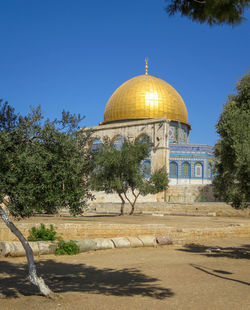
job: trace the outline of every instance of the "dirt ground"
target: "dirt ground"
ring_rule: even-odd
[[[118,249],[83,253],[75,256],[44,256],[36,258],[39,274],[43,276],[47,283],[58,296],[55,300],[48,299],[39,295],[36,289],[25,279],[26,273],[26,258],[0,258],[0,310],[49,310],[53,309],[74,310],[132,309],[155,310],[209,310],[213,309],[220,310],[250,310],[250,237],[249,239],[212,241],[204,244],[191,244],[184,247],[168,246],[154,248]]]
[[[115,224],[162,224],[166,225],[170,227],[183,228],[208,228],[225,227],[230,226],[236,224],[250,224],[250,217],[224,217],[202,216],[179,216],[167,215],[163,216],[141,215],[135,215],[131,216],[127,215],[122,216],[102,214],[97,215],[93,214],[86,214],[86,215],[77,217],[63,216],[64,217],[46,216],[37,216],[23,219],[19,222],[15,220],[12,221],[18,224],[19,223],[42,223],[46,224],[71,223],[78,224],[80,225],[87,222],[90,223],[97,222]]]

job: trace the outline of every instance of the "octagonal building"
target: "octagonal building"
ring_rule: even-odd
[[[130,79],[117,88],[111,96],[106,105],[104,115],[104,121],[97,126],[91,128],[94,132],[91,148],[99,148],[104,137],[109,137],[115,148],[119,148],[125,139],[134,140],[139,139],[145,136],[152,144],[152,150],[148,159],[143,162],[142,165],[146,175],[150,175],[151,171],[165,166],[170,179],[170,187],[166,192],[155,195],[150,195],[146,198],[140,198],[148,201],[183,202],[206,201],[214,201],[211,186],[213,175],[213,168],[214,162],[213,147],[206,145],[189,144],[189,135],[191,127],[188,121],[188,114],[186,106],[180,94],[169,84],[165,81],[155,76],[148,74],[148,64],[146,60],[145,74],[134,77]],[[108,199],[109,195],[105,195],[106,199],[99,197],[101,201]]]

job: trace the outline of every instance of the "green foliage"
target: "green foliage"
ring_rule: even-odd
[[[50,225],[50,228],[46,228],[44,224],[41,224],[39,228],[33,227],[29,231],[30,235],[28,237],[28,241],[54,241],[57,239],[56,232],[53,225]]]
[[[144,196],[150,193],[151,194],[156,194],[165,190],[168,188],[168,184],[169,182],[168,177],[166,171],[166,167],[160,168],[162,169],[157,170],[151,174],[150,178],[146,179],[147,178],[143,178],[143,182],[141,184],[139,188],[142,195]]]
[[[89,167],[89,154],[86,147],[90,140],[90,133],[85,130],[79,130],[79,124],[82,119],[79,115],[73,115],[63,111],[61,120],[56,120],[52,121],[43,119],[40,108],[32,109],[30,113],[26,116],[16,115],[13,108],[6,103],[0,102],[0,159],[1,163],[0,170],[0,200],[2,201],[6,194],[9,198],[9,210],[14,217],[25,217],[33,215],[35,213],[56,213],[60,208],[67,207],[73,215],[81,213],[86,204],[87,198],[91,197],[90,193],[88,189],[87,178]]]
[[[240,24],[244,19],[243,15],[245,10],[249,7],[249,0],[199,0],[165,0],[168,4],[166,8],[167,12],[170,16],[180,12],[182,16],[186,16],[190,18],[194,21],[197,21],[201,23],[208,23],[210,26],[215,25],[225,24],[234,25]]]
[[[65,254],[69,255],[73,255],[79,253],[79,248],[77,244],[73,241],[72,240],[68,241],[64,241],[59,237],[58,237],[53,225],[50,225],[50,228],[46,228],[44,224],[41,224],[39,228],[34,227],[33,226],[29,232],[31,236],[28,236],[28,241],[53,241],[58,240],[55,252],[56,255],[65,255]]]
[[[55,254],[58,255],[74,255],[78,253],[79,253],[79,248],[78,246],[73,240],[67,241],[60,240],[58,243],[57,248],[55,251]]]
[[[237,94],[229,96],[229,99],[224,107],[223,111],[217,124],[217,131],[220,136],[220,139],[216,145],[215,150],[215,155],[217,159],[216,168],[216,175],[214,181],[214,188],[217,195],[236,208],[243,208],[249,206],[250,198],[250,74],[248,73],[240,80],[236,88],[237,90]]]
[[[121,193],[127,190],[128,185],[136,181],[136,179],[140,173],[140,165],[141,161],[147,157],[149,151],[148,147],[146,143],[137,143],[133,144],[127,141],[126,140],[122,147],[120,151],[112,147],[109,141],[106,141],[101,149],[94,154],[93,161],[94,167],[93,172],[91,175],[91,185],[93,190],[102,191],[109,193],[118,192],[116,193]]]
[[[93,167],[90,179],[90,184],[92,189],[98,191],[104,191],[107,193],[117,193],[122,201],[122,206],[125,202],[125,198],[129,202],[132,208],[132,214],[133,212],[135,203],[139,195],[155,194],[166,189],[168,185],[168,177],[165,169],[163,169],[156,171],[148,178],[145,177],[141,167],[141,162],[148,157],[151,145],[146,141],[139,141],[133,142],[125,141],[120,150],[115,149],[110,143],[110,141],[106,140],[102,149],[98,150],[93,156]],[[132,201],[128,196],[128,192],[132,193],[134,200]],[[123,205],[121,209],[121,215],[123,212]]]

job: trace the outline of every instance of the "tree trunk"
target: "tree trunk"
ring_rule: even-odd
[[[37,276],[37,273],[34,258],[33,252],[28,242],[24,237],[20,231],[12,222],[8,217],[6,213],[2,207],[0,207],[0,215],[2,219],[6,225],[11,231],[20,241],[25,250],[28,263],[29,273],[28,278],[31,282],[33,284],[37,286],[41,293],[43,295],[48,297],[53,295],[53,293],[45,283],[43,279],[42,278]]]
[[[129,214],[129,215],[133,215],[136,202],[138,197],[139,197],[140,193],[140,191],[137,195],[133,192],[135,191],[132,189],[132,193],[135,198],[133,202],[132,203],[126,195],[125,196],[126,198],[129,202],[131,206],[131,210]]]
[[[131,207],[131,211],[130,211],[129,215],[133,215],[134,212],[135,202],[134,202]]]
[[[121,204],[120,215],[121,216],[125,215],[124,214],[124,209],[125,201],[122,196],[121,193],[118,193],[119,196],[122,202]]]

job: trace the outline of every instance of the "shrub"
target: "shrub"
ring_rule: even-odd
[[[50,228],[46,228],[44,224],[41,224],[39,228],[35,227],[32,227],[31,230],[29,230],[30,235],[28,237],[28,241],[54,241],[59,238],[55,235],[57,234],[55,230],[53,225],[50,225]]]
[[[78,246],[73,240],[67,241],[60,240],[58,243],[58,247],[55,251],[55,254],[58,255],[65,255],[65,254],[69,255],[73,255],[79,253],[79,248]]]

